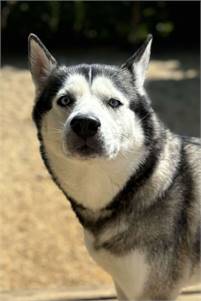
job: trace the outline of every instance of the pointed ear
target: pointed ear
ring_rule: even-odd
[[[53,56],[51,55],[47,49],[36,35],[32,34],[30,34],[28,38],[28,43],[29,61],[32,77],[36,87],[37,88],[35,89],[40,91],[49,76],[54,68],[56,67],[57,63]]]
[[[151,50],[152,39],[153,39],[151,34],[150,34],[142,45],[134,54],[134,55],[129,58],[121,67],[124,69],[126,68],[127,69],[133,74],[136,81],[136,85],[140,88],[142,88],[144,83],[146,72],[149,63]]]

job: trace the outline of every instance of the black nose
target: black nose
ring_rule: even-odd
[[[82,115],[74,117],[71,121],[70,124],[70,125],[73,131],[80,137],[84,139],[91,137],[93,137],[97,132],[101,124],[99,120],[99,119],[96,118],[92,116],[80,116]]]

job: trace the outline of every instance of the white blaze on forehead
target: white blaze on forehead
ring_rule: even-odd
[[[69,75],[63,85],[63,87],[59,92],[58,94],[61,95],[67,93],[65,92],[69,92],[71,93],[76,97],[78,98],[84,95],[84,94],[88,94],[90,89],[89,86],[89,84],[86,79],[84,75],[80,74],[71,74],[73,75]]]
[[[93,80],[91,89],[92,93],[96,95],[97,97],[116,98],[126,103],[128,103],[128,101],[126,97],[123,94],[115,85],[110,79],[105,76],[98,76]]]
[[[89,70],[89,82],[91,85],[92,79],[92,67],[90,65]]]
[[[75,97],[76,98],[80,98],[85,95],[90,95],[90,94],[97,97],[98,98],[103,99],[116,98],[120,100],[125,103],[129,103],[127,99],[123,94],[114,84],[110,79],[105,76],[102,75],[98,76],[98,75],[91,81],[88,82],[84,75],[80,74],[73,74],[69,76],[68,76],[66,80],[63,85],[62,89],[58,92],[58,96],[63,95],[67,92],[68,92],[72,93]],[[91,75],[91,71],[89,71],[89,78]]]

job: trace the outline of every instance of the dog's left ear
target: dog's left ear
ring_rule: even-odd
[[[30,34],[28,38],[28,44],[29,60],[30,68],[33,80],[35,84],[37,92],[41,90],[43,87],[47,79],[51,73],[53,69],[57,66],[57,62],[40,40],[35,34]]]
[[[129,58],[121,67],[121,68],[125,69],[125,68],[129,70],[134,76],[136,83],[136,84],[139,88],[143,87],[144,82],[147,68],[149,63],[150,57],[152,40],[153,38],[151,34],[149,34],[146,40],[142,45],[134,54],[134,55]]]

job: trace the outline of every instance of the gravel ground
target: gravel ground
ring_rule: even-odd
[[[101,284],[110,284],[112,279],[104,272],[89,258],[83,243],[82,230],[69,206],[68,202],[51,180],[40,158],[38,148],[38,142],[36,138],[36,132],[31,119],[31,114],[34,93],[29,72],[16,60],[5,61],[0,73],[1,127],[1,176],[0,186],[1,196],[0,227],[1,231],[0,242],[0,290],[16,289],[49,288],[79,285],[97,286]],[[151,63],[149,71],[149,82],[148,86],[156,109],[170,127],[179,133],[197,136],[199,135],[199,76],[198,72],[199,64],[199,54],[181,53],[167,60],[167,56],[155,59]],[[122,53],[119,58],[115,57],[114,60],[121,61]]]

